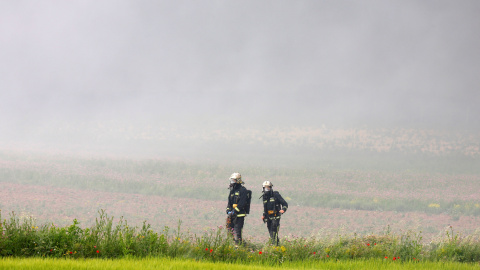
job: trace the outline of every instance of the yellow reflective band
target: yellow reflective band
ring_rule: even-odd
[[[264,203],[267,203],[267,200],[265,200]]]
[[[235,207],[235,209],[237,212],[241,212],[240,211],[238,207]]]
[[[235,195],[239,195],[239,192],[235,192]]]
[[[242,217],[246,216],[246,214],[238,214],[237,217]]]
[[[275,200],[274,198],[270,198],[271,203],[272,201],[276,201]]]

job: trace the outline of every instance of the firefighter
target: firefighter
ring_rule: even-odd
[[[264,222],[266,221],[271,241],[271,243],[278,246],[279,242],[278,231],[279,233],[281,215],[285,213],[288,208],[288,204],[282,197],[278,191],[273,191],[273,185],[270,181],[266,181],[262,183],[263,189],[263,196],[264,212],[262,218]]]
[[[242,244],[242,230],[244,225],[245,219],[247,212],[247,190],[244,186],[240,173],[233,173],[230,177],[230,184],[229,188],[230,190],[228,198],[228,202],[226,210],[228,216],[227,219],[227,225],[229,229],[233,231],[234,241],[237,246]]]

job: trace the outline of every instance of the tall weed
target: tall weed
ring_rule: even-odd
[[[421,232],[408,231],[399,235],[391,233],[389,228],[381,235],[334,234],[307,238],[301,237],[286,237],[282,239],[279,246],[271,246],[269,242],[263,243],[244,242],[241,246],[236,246],[232,238],[231,231],[223,227],[207,230],[201,235],[181,232],[181,220],[175,231],[166,226],[161,232],[154,232],[145,221],[141,227],[131,227],[122,217],[115,223],[113,217],[109,217],[104,210],[100,210],[94,226],[83,229],[75,218],[71,225],[63,227],[48,224],[37,226],[34,219],[27,217],[20,218],[12,212],[9,218],[2,221],[0,211],[0,256],[4,257],[107,258],[149,257],[154,256],[174,258],[187,258],[199,261],[252,262],[268,265],[278,265],[286,262],[307,261],[319,261],[365,259],[373,259],[411,261],[445,261],[476,262],[480,260],[480,234],[464,236],[454,232],[451,227],[438,239],[426,244],[422,242]]]

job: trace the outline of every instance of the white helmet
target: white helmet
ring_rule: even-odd
[[[241,179],[241,174],[237,172],[235,173],[233,173],[230,177],[231,184],[232,183],[236,183],[243,184],[242,177]]]
[[[269,181],[264,181],[262,185],[263,187],[270,186],[268,187],[273,187],[273,184]]]

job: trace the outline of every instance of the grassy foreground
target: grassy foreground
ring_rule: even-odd
[[[282,265],[269,266],[269,265],[250,264],[198,261],[190,259],[154,258],[150,257],[148,258],[135,258],[109,259],[68,259],[46,258],[0,258],[0,269],[113,269],[200,269],[227,269],[231,270],[240,269],[338,269],[476,269],[480,268],[478,264],[451,262],[400,262],[386,261],[377,259],[315,262],[311,261],[307,262],[286,262]]]
[[[364,265],[377,268],[386,265],[424,265],[434,264],[435,267],[452,263],[461,262],[468,266],[480,263],[480,235],[461,236],[455,233],[451,227],[446,232],[445,237],[429,243],[423,243],[420,233],[410,231],[400,235],[393,234],[388,231],[380,235],[333,235],[329,237],[293,238],[283,238],[280,246],[273,246],[268,243],[258,243],[246,241],[245,245],[236,246],[232,239],[231,232],[223,227],[207,231],[202,235],[182,233],[180,221],[177,230],[172,233],[167,226],[162,232],[154,232],[146,222],[141,228],[127,226],[127,222],[121,219],[115,227],[112,219],[102,210],[94,226],[87,228],[81,228],[75,219],[72,225],[65,227],[58,227],[46,224],[37,226],[31,218],[20,220],[13,212],[9,220],[0,221],[0,256],[2,264],[7,263],[9,258],[41,258],[48,262],[76,263],[104,262],[111,259],[128,261],[135,265],[145,260],[157,261],[166,258],[196,265],[200,262],[210,262],[214,265],[225,264],[261,266],[296,267],[314,268],[323,265],[346,265],[344,269],[360,267]]]

